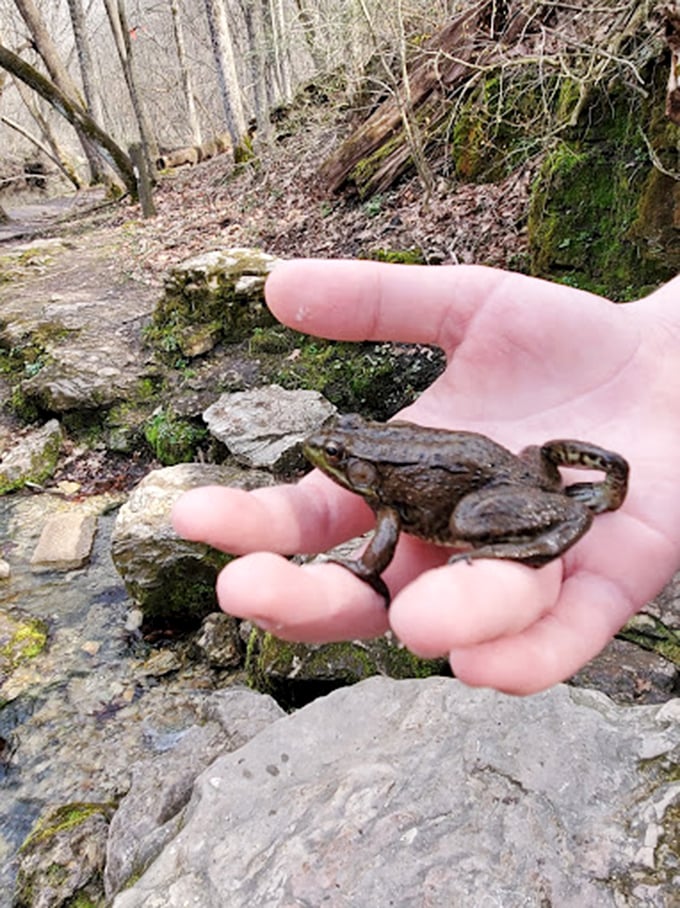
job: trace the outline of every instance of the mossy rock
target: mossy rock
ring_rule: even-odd
[[[264,282],[278,260],[258,250],[237,248],[210,252],[181,263],[172,270],[165,284],[165,291],[154,312],[152,324],[147,332],[147,339],[158,352],[173,359],[179,354],[187,358],[205,354],[219,342],[232,343],[248,339],[255,329],[273,325],[276,321],[265,305],[263,292]]]
[[[447,661],[421,659],[399,644],[390,633],[369,641],[351,641],[322,644],[289,643],[265,632],[253,629],[248,647],[246,670],[249,683],[259,691],[270,694],[286,707],[297,706],[337,687],[353,684],[377,674],[399,679],[428,677],[432,675],[451,674]]]
[[[28,483],[40,484],[54,473],[60,453],[63,436],[60,424],[57,420],[51,420],[42,427],[31,431],[0,459],[0,495],[22,488]]]
[[[0,612],[0,685],[20,665],[38,656],[44,649],[47,643],[48,633],[46,624],[40,619],[28,617],[18,618]]]
[[[680,172],[680,128],[659,117],[664,105],[664,83],[658,72],[653,82],[654,91],[648,99],[622,92],[596,96],[588,111],[588,125],[577,131],[569,141],[559,141],[546,156],[532,191],[528,223],[532,272],[619,300],[636,299],[677,274],[680,269],[680,184],[668,174]]]
[[[103,872],[106,856],[106,842],[112,807],[107,804],[76,802],[46,809],[21,847],[18,876],[12,904],[20,908],[32,908],[36,905],[104,906]]]
[[[372,418],[383,420],[392,416],[400,409],[409,404],[439,376],[445,367],[445,360],[441,351],[435,348],[412,345],[332,342],[300,336],[300,345],[297,349],[298,355],[293,359],[287,359],[273,370],[272,380],[288,389],[304,388],[319,391],[342,412],[359,412]]]
[[[144,426],[144,436],[155,456],[163,465],[170,466],[184,462],[192,462],[200,445],[204,442],[208,434],[207,429],[196,420],[180,418],[167,410],[159,408],[148,418]]]
[[[536,153],[545,143],[546,128],[553,122],[562,120],[565,113],[566,96],[573,83],[555,74],[545,73],[537,64],[492,70],[480,83],[473,83],[466,96],[456,104],[451,115],[443,121],[440,128],[441,138],[446,142],[456,175],[463,180],[475,182],[501,180]]]

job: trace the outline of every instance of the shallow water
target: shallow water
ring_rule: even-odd
[[[12,565],[11,579],[0,582],[0,618],[40,618],[49,628],[46,649],[0,681],[0,761],[0,908],[10,908],[17,869],[17,852],[38,817],[49,806],[77,802],[116,804],[129,789],[132,767],[172,747],[192,725],[205,721],[203,707],[215,684],[210,672],[191,666],[178,672],[176,659],[169,668],[141,641],[132,642],[124,627],[131,604],[110,557],[110,542],[115,520],[114,499],[103,495],[72,504],[49,494],[18,493],[0,498],[0,556]],[[98,527],[90,562],[85,569],[63,573],[34,574],[29,561],[47,517],[58,509],[79,507],[98,515]]]
[[[16,852],[45,804],[76,800],[103,801],[113,794],[110,773],[101,771],[110,763],[113,770],[118,762],[109,755],[120,730],[107,719],[115,715],[119,707],[133,702],[138,693],[130,684],[130,670],[135,661],[122,634],[129,604],[124,588],[109,556],[110,539],[115,513],[100,514],[91,562],[87,569],[62,573],[33,574],[28,563],[47,514],[68,504],[44,494],[19,494],[0,498],[0,555],[11,564],[11,579],[0,582],[0,612],[14,619],[41,618],[49,628],[46,650],[17,668],[3,686],[0,700],[10,700],[0,710],[0,737],[6,742],[0,767],[0,905],[10,905]]]

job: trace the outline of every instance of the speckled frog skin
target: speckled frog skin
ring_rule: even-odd
[[[391,597],[381,575],[391,561],[401,531],[433,543],[458,548],[449,561],[483,558],[512,559],[537,568],[564,553],[588,530],[595,514],[619,508],[627,492],[629,465],[620,455],[579,440],[555,440],[526,448],[518,456],[481,434],[424,427],[406,422],[376,423],[353,414],[341,416],[305,440],[304,450],[308,459],[337,483],[361,496],[375,512],[377,520],[374,534],[362,556],[353,561],[338,561],[389,601]],[[559,465],[603,471],[604,480],[563,486]]]

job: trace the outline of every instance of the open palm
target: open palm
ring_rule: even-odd
[[[464,681],[518,693],[534,692],[571,675],[605,645],[626,619],[661,589],[680,563],[680,367],[676,366],[680,329],[672,298],[680,298],[680,277],[641,303],[617,305],[586,293],[515,274],[472,266],[431,268],[359,262],[297,261],[278,266],[266,285],[269,305],[281,321],[309,334],[348,340],[390,340],[439,344],[449,361],[443,376],[398,416],[424,425],[482,432],[515,451],[557,437],[578,438],[621,453],[632,465],[628,497],[619,511],[598,516],[586,536],[560,559],[539,570],[511,562],[484,560],[446,565],[447,551],[402,534],[394,559],[384,575],[394,599],[389,614],[371,588],[335,564],[299,567],[272,553],[323,551],[373,525],[373,516],[363,501],[314,471],[297,484],[248,493],[232,489],[199,489],[188,493],[176,504],[174,520],[179,533],[246,556],[229,564],[218,580],[221,607],[289,639],[316,641],[374,636],[391,626],[408,647],[422,656],[449,656],[455,674]]]

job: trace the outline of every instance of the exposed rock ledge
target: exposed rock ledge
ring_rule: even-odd
[[[294,714],[273,722],[239,749],[218,758],[198,777],[190,800],[176,828],[181,829],[139,880],[114,900],[114,908],[143,908],[199,905],[205,908],[311,905],[344,906],[501,905],[505,908],[551,904],[567,908],[604,908],[624,905],[659,906],[672,904],[677,864],[672,826],[680,794],[677,767],[680,744],[680,699],[658,707],[619,708],[602,694],[559,686],[538,696],[517,699],[486,690],[472,690],[450,679],[396,681],[374,678],[315,701]],[[127,842],[109,840],[109,862]]]

